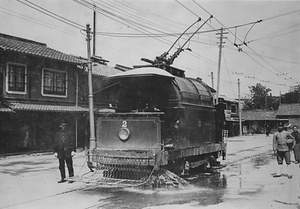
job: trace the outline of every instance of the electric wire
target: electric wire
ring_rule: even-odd
[[[291,26],[291,27],[286,28],[276,32],[274,32],[271,34],[266,35],[262,37],[251,40],[246,43],[251,43],[255,41],[257,41],[269,39],[282,36],[286,35],[300,31],[300,29],[288,32],[281,34],[273,35],[275,34],[283,31],[294,27],[295,26]]]
[[[42,9],[47,12],[52,13],[50,14],[56,15],[56,14],[49,11],[45,9],[43,9],[43,8],[36,5],[38,7]],[[64,18],[61,16],[57,15],[58,19],[60,18],[65,20],[68,21],[69,21],[68,19]],[[16,0],[18,1],[21,3],[22,3],[32,8],[30,5],[25,4],[25,3],[20,1],[21,0]],[[215,29],[210,31],[211,33],[211,31],[215,31],[219,30],[218,28],[217,30]],[[247,24],[242,24],[244,25],[248,25],[253,23],[249,23]],[[32,2],[25,0],[25,1],[30,3]],[[53,17],[51,15],[47,14],[46,15]],[[71,23],[75,23],[76,22],[70,21]],[[35,10],[39,11],[38,9],[34,8],[35,9]],[[275,16],[278,17],[283,15],[277,15],[279,16]],[[61,21],[65,23],[67,22]],[[234,26],[232,27],[236,27],[238,26]],[[198,33],[202,33],[204,32],[200,32]],[[34,6],[35,4],[32,3]],[[43,12],[42,12],[42,13],[46,14]],[[72,25],[71,25],[71,26],[75,27]],[[55,19],[57,19],[56,17]],[[271,19],[270,17],[269,19]]]
[[[127,20],[134,21],[134,23],[142,27],[147,28],[154,31],[157,31],[163,34],[166,32],[162,31],[166,28],[156,23],[152,22],[148,19],[141,18],[141,16],[138,16],[122,9],[123,8],[116,7],[116,6],[104,1],[100,0],[98,1],[102,3],[96,3],[94,4],[101,5],[103,9],[104,7],[111,10],[109,11],[114,12],[118,14],[118,16],[123,18]],[[158,28],[162,28],[163,30],[158,29]],[[155,27],[157,28],[152,28]],[[123,15],[125,16],[122,16]]]
[[[159,33],[153,33],[149,34],[145,33],[144,34],[132,33],[126,33],[108,32],[97,32],[97,34],[105,36],[120,37],[142,37],[155,36],[162,37],[173,36],[177,36],[182,34],[181,32],[177,32],[171,33],[173,32]],[[227,27],[223,28],[223,30],[225,30],[242,27],[250,25],[252,25],[257,22],[251,22],[249,23]],[[220,29],[211,29],[213,30],[200,31],[195,34],[202,34],[216,32],[220,31]],[[193,32],[188,32],[184,34],[187,36],[193,34]]]
[[[300,9],[298,9],[293,11],[292,11],[277,15],[267,18],[263,19],[263,21],[266,21],[280,17],[292,14],[300,12]]]
[[[130,19],[127,18],[129,17],[122,17],[120,13],[118,12],[117,11],[118,15],[117,15],[114,13],[110,11],[109,14],[114,16],[124,21],[125,22],[129,22],[133,25],[134,25],[142,30],[143,29],[144,31],[146,27],[147,29],[147,33],[150,29],[151,30],[159,32],[163,32],[161,31],[156,29],[152,27],[150,27],[144,24],[140,23],[136,21],[136,18],[133,18],[133,21],[132,18]],[[169,41],[169,40],[161,38],[161,40],[168,41]],[[97,5],[96,8],[99,8]],[[105,10],[103,11],[107,11],[107,12],[109,11]],[[125,14],[128,15],[128,13]],[[102,6],[104,6],[103,4]]]
[[[250,47],[247,45],[246,44],[247,48],[248,48],[258,57],[270,66],[271,68],[280,73],[283,73],[276,68],[270,63],[265,59],[263,57],[259,56],[259,54]],[[266,70],[278,76],[279,75],[270,70],[263,65],[257,61],[252,57],[248,54],[243,51],[241,51],[245,54],[262,67]],[[264,19],[267,20],[279,17],[285,15],[286,15],[300,11],[300,10],[296,10],[296,11],[291,12],[280,15],[279,15],[269,18]],[[196,4],[206,12],[211,15],[207,10],[194,0],[192,1]],[[226,28],[227,27],[223,24],[215,17],[214,19],[220,24],[224,27]],[[235,34],[230,31],[232,30],[227,30],[233,35]],[[241,42],[242,40],[240,39],[236,36]],[[278,77],[282,77],[280,78],[285,79],[281,76]],[[229,39],[228,41],[232,43]],[[265,20],[260,21],[261,22]]]
[[[88,2],[83,0],[73,0],[76,2],[87,8],[88,8],[94,11],[95,10],[96,12],[101,14],[106,17],[120,23],[121,24],[131,28],[143,34],[145,33],[145,30],[142,28],[133,24],[130,20],[130,22],[128,22],[123,19],[118,17],[114,14],[108,11],[102,9],[98,7],[96,7],[96,11],[95,8],[95,6]],[[171,42],[168,40],[164,40],[154,37],[153,38],[168,45]],[[150,32],[146,30],[148,33]]]
[[[63,19],[59,18],[59,16],[48,13],[44,11],[43,10],[29,4],[21,1],[22,0],[17,0],[18,2],[23,4],[31,8],[44,14],[57,20],[64,23],[69,25],[78,29],[82,29],[82,27],[79,27],[76,23],[76,25],[72,23],[69,21],[67,21]]]
[[[224,63],[227,74],[230,82],[232,92],[236,99],[237,97],[236,93],[233,88],[233,84],[231,78],[229,74],[229,69],[228,71],[226,60],[224,54],[224,52],[222,52],[222,56]]]
[[[261,66],[270,72],[278,76],[278,74],[276,74],[272,71],[271,71],[256,60],[252,57],[250,55],[246,54],[248,56],[254,61]],[[287,86],[284,84],[280,84],[268,81],[269,80],[261,80],[254,78],[257,80],[261,82],[270,83],[274,83],[272,84],[283,86]],[[245,78],[248,78],[253,79],[253,77],[249,76],[245,76]],[[253,24],[257,24],[255,23],[260,22],[262,21],[255,21],[257,22],[253,22]],[[282,79],[286,80],[288,79],[284,78]],[[226,27],[225,25],[224,27]]]
[[[71,23],[78,26],[78,27],[82,28],[86,27],[82,25],[68,19],[59,15],[48,10],[38,5],[33,3],[28,0],[23,0],[35,6],[35,7],[39,7],[38,8],[43,10],[62,19]]]
[[[40,25],[44,27],[55,29],[55,30],[70,34],[71,35],[79,37],[77,33],[72,31],[70,31],[52,24],[47,23],[40,20],[34,18],[30,16],[27,16],[17,12],[10,10],[6,8],[0,7],[0,12],[1,12],[8,15],[28,21],[32,23]],[[1,11],[2,10],[4,11]]]
[[[164,18],[156,18],[151,15],[148,15],[147,10],[143,10],[142,8],[136,9],[134,9],[130,7],[125,4],[123,4],[123,1],[114,1],[114,4],[112,5],[110,4],[112,8],[120,9],[126,14],[128,14],[128,16],[132,16],[138,21],[151,24],[153,26],[157,26],[155,27],[159,28],[164,31],[169,30],[167,31],[172,31],[174,32],[176,28],[180,30],[183,30],[178,25],[174,26],[171,26],[172,22],[164,21]],[[97,1],[101,1],[104,3],[108,4],[107,2],[100,0]]]
[[[113,10],[117,11],[121,11],[123,14],[128,15],[133,18],[134,18],[134,20],[142,21],[143,24],[150,24],[153,26],[157,26],[163,28],[164,31],[166,28],[166,26],[165,25],[161,26],[157,24],[152,24],[153,23],[147,20],[144,20],[138,16],[134,15],[132,15],[126,11],[118,9],[119,8],[115,9],[115,5],[112,5],[104,2],[100,0],[98,0],[104,3],[109,5],[110,7],[108,8],[113,8]],[[164,32],[163,31],[151,28],[149,28],[149,29],[162,32],[161,33],[159,36],[159,37],[163,37],[171,35],[171,36],[175,36],[174,35]],[[135,37],[148,37],[146,38],[153,37],[158,37],[158,35],[156,34],[150,33],[152,34],[147,34],[140,36],[142,35],[135,35]],[[183,34],[181,33],[177,33],[176,36]],[[210,43],[204,42],[201,43],[208,44]],[[143,27],[144,27],[144,25],[140,25]],[[104,6],[103,4],[100,5]],[[119,35],[116,36],[120,37]],[[123,35],[122,37],[124,37]]]
[[[196,16],[199,17],[199,15],[198,15],[191,10],[187,7],[181,3],[177,0],[174,0],[183,7]]]
[[[181,23],[177,21],[175,21],[151,12],[142,8],[140,8],[132,4],[127,1],[123,0],[115,0],[115,2],[122,2],[126,7],[131,9],[138,13],[141,13],[146,15],[151,18],[154,18],[155,20],[162,21],[163,26],[164,25],[166,24],[168,25],[172,25],[179,28],[181,29],[179,30],[184,30],[186,26],[186,25]],[[172,26],[170,27],[173,28]]]

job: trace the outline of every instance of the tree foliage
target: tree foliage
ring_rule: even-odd
[[[298,85],[297,85],[291,88],[289,92],[281,96],[281,102],[284,103],[300,103],[300,84]]]
[[[243,107],[243,110],[266,109],[264,110],[277,110],[279,106],[279,98],[273,97],[271,93],[271,89],[266,87],[259,83],[258,83],[254,86],[249,86],[249,88],[251,95],[250,99],[245,100],[245,103]]]

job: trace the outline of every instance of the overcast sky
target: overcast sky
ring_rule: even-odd
[[[153,59],[164,52],[168,51],[180,34],[201,17],[202,21],[194,25],[171,49],[169,54],[172,55],[212,14],[213,16],[183,48],[189,48],[193,51],[184,50],[174,62],[174,66],[183,69],[188,77],[200,77],[208,84],[212,86],[211,71],[214,75],[214,88],[217,89],[218,58],[219,54],[218,39],[221,26],[225,29],[225,35],[221,58],[220,93],[231,98],[238,98],[238,92],[237,79],[241,81],[241,97],[250,93],[248,87],[259,83],[271,89],[273,96],[288,92],[291,86],[299,85],[300,79],[299,69],[300,65],[300,1],[224,1],[176,0],[82,0],[1,0],[0,7],[0,33],[12,35],[45,43],[51,48],[70,54],[87,57],[87,49],[84,30],[87,23],[93,26],[93,11],[88,7],[93,5],[97,9],[96,30],[96,54],[110,61],[108,65],[113,66],[117,64],[128,66],[147,64],[139,59],[144,58]]]

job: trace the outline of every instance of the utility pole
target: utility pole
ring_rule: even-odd
[[[239,135],[242,136],[242,128],[241,113],[241,109],[240,94],[240,79],[238,79],[238,103],[239,117]]]
[[[87,53],[88,61],[87,65],[88,69],[88,78],[89,96],[88,94],[89,102],[89,112],[90,130],[90,135],[89,146],[89,150],[96,148],[95,133],[95,126],[94,115],[93,98],[92,79],[92,71],[91,52],[90,42],[91,40],[91,31],[90,26],[88,23],[86,26],[86,30],[87,38],[86,36],[87,44]]]
[[[93,20],[93,32],[94,30],[93,37],[93,56],[97,55],[96,54],[96,8],[95,8],[96,6],[94,5]]]
[[[279,106],[281,103],[281,89],[279,92]]]
[[[211,77],[212,87],[214,90],[214,81],[213,72],[211,72]]]
[[[216,104],[218,104],[219,91],[220,87],[220,78],[221,62],[221,57],[223,45],[223,43],[226,43],[222,41],[224,37],[223,36],[224,34],[228,34],[228,32],[224,32],[224,30],[225,29],[221,28],[220,33],[216,33],[216,35],[220,35],[219,40],[220,38],[219,47],[219,52],[218,67],[217,89],[216,100]]]

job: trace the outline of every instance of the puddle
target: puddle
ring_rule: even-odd
[[[189,177],[191,178],[185,179],[192,185],[187,187],[178,189],[173,188],[171,189],[158,189],[150,190],[152,189],[126,188],[95,188],[87,190],[81,192],[92,195],[106,196],[109,198],[99,200],[99,208],[104,209],[127,208],[134,209],[143,208],[151,206],[155,206],[171,204],[183,204],[193,202],[197,205],[198,204],[203,206],[217,204],[221,202],[224,195],[226,191],[227,183],[226,176],[222,174],[218,171],[219,172],[206,173],[202,173]],[[101,204],[101,201],[105,201],[105,204]]]
[[[254,164],[254,167],[258,168],[262,166],[266,165],[270,163],[270,158],[272,157],[268,156],[259,156],[257,157],[256,157],[252,159],[252,163]]]

